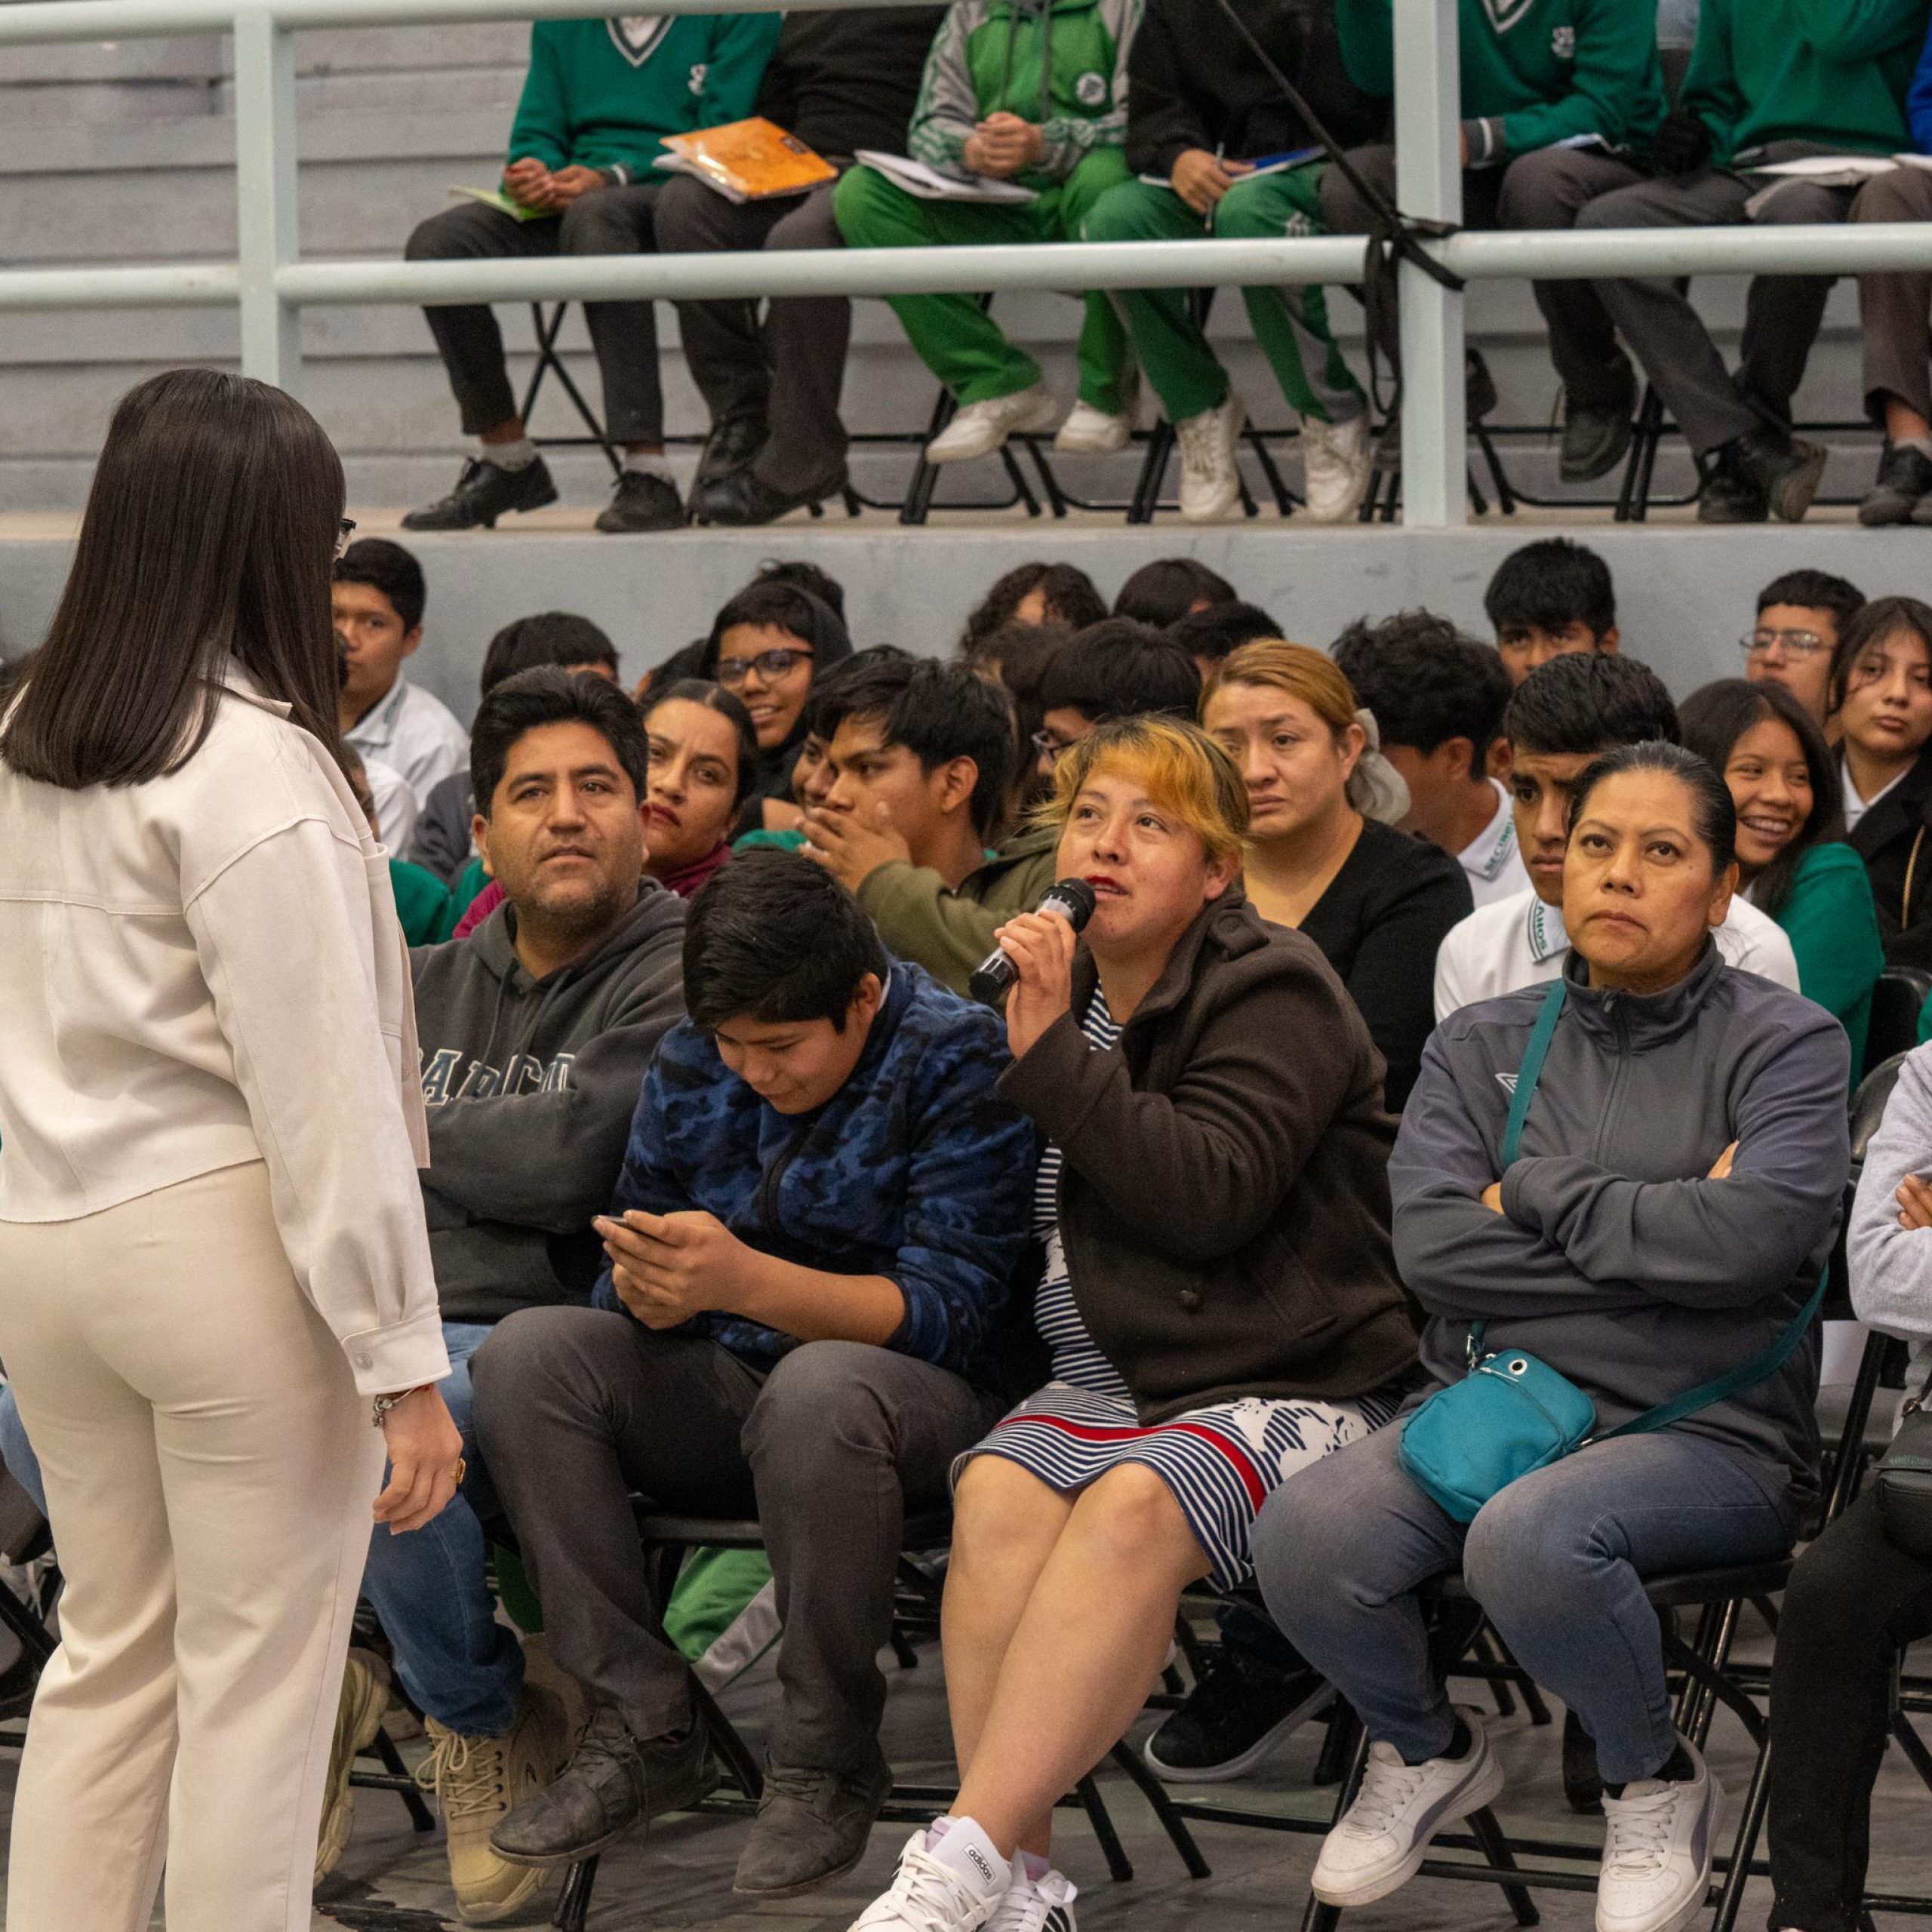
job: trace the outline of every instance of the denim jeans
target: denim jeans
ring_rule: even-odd
[[[473,1735],[501,1734],[515,1722],[523,1673],[521,1649],[512,1632],[497,1623],[485,1572],[482,1517],[494,1512],[494,1497],[480,1464],[472,1424],[469,1358],[493,1331],[489,1325],[445,1321],[443,1327],[453,1373],[438,1386],[463,1439],[469,1470],[462,1491],[435,1519],[417,1531],[396,1536],[380,1524],[373,1529],[362,1590],[392,1642],[397,1671],[411,1697],[426,1714],[452,1730]],[[0,1452],[10,1472],[47,1515],[40,1471],[9,1388],[0,1392]]]
[[[1444,1752],[1455,1722],[1442,1685],[1432,1669],[1417,1586],[1460,1566],[1470,1592],[1530,1676],[1573,1710],[1596,1743],[1602,1777],[1615,1784],[1652,1776],[1675,1749],[1658,1620],[1641,1586],[1645,1575],[1776,1559],[1792,1547],[1796,1514],[1781,1471],[1767,1462],[1680,1429],[1607,1440],[1508,1485],[1466,1526],[1453,1521],[1400,1469],[1398,1423],[1337,1452],[1284,1483],[1263,1509],[1252,1538],[1258,1579],[1271,1614],[1291,1642],[1349,1700],[1374,1740],[1389,1743],[1411,1764]]]

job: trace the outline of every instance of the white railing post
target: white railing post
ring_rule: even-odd
[[[1461,296],[1440,285],[1421,269],[1405,262],[1398,270],[1403,380],[1403,522],[1411,528],[1459,525],[1466,520],[1466,485],[1463,306]],[[1462,213],[1457,0],[1393,0],[1398,207],[1410,217],[1460,223]]]
[[[275,287],[276,271],[298,258],[296,115],[293,35],[265,11],[239,11],[234,22],[234,89],[242,365],[245,374],[296,393],[300,389],[299,310],[281,299]]]

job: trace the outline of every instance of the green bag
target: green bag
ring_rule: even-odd
[[[1598,1435],[1593,1400],[1561,1374],[1524,1351],[1485,1355],[1481,1346],[1486,1323],[1472,1323],[1469,1336],[1469,1370],[1463,1380],[1434,1392],[1404,1423],[1398,1455],[1403,1471],[1454,1521],[1467,1524],[1496,1494],[1521,1477],[1561,1460],[1594,1441],[1660,1430],[1767,1378],[1780,1369],[1802,1340],[1823,1300],[1828,1277],[1822,1275],[1811,1299],[1770,1349],[1749,1363]],[[1566,981],[1560,976],[1549,989],[1519,1070],[1500,1152],[1505,1172],[1518,1157],[1524,1124],[1566,996]]]

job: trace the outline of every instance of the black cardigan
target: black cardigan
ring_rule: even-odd
[[[1231,159],[1251,159],[1312,144],[1315,137],[1257,61],[1214,0],[1149,0],[1130,50],[1126,160],[1134,172],[1167,175],[1185,149],[1221,149]],[[1238,16],[1337,140],[1346,147],[1372,138],[1380,131],[1387,109],[1355,88],[1343,63],[1331,0],[1232,0]]]
[[[1460,862],[1436,846],[1373,820],[1365,820],[1355,848],[1299,928],[1319,946],[1362,1014],[1371,1037],[1387,1063],[1384,1099],[1390,1112],[1400,1114],[1418,1075],[1423,1048],[1434,1026],[1433,980],[1437,950],[1449,930],[1474,909],[1471,888]]]
[[[906,147],[908,127],[933,37],[946,10],[937,7],[864,8],[793,14],[787,17],[759,88],[755,111],[782,126],[826,158],[843,163],[863,147],[900,153]]]
[[[1887,964],[1932,968],[1932,746],[1928,746],[1906,774],[1862,816],[1847,839],[1864,860],[1872,888]]]

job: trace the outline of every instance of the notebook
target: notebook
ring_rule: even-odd
[[[691,175],[736,204],[797,194],[836,177],[837,170],[799,140],[764,118],[753,118],[711,128],[664,137],[665,152],[654,162],[659,170]]]

